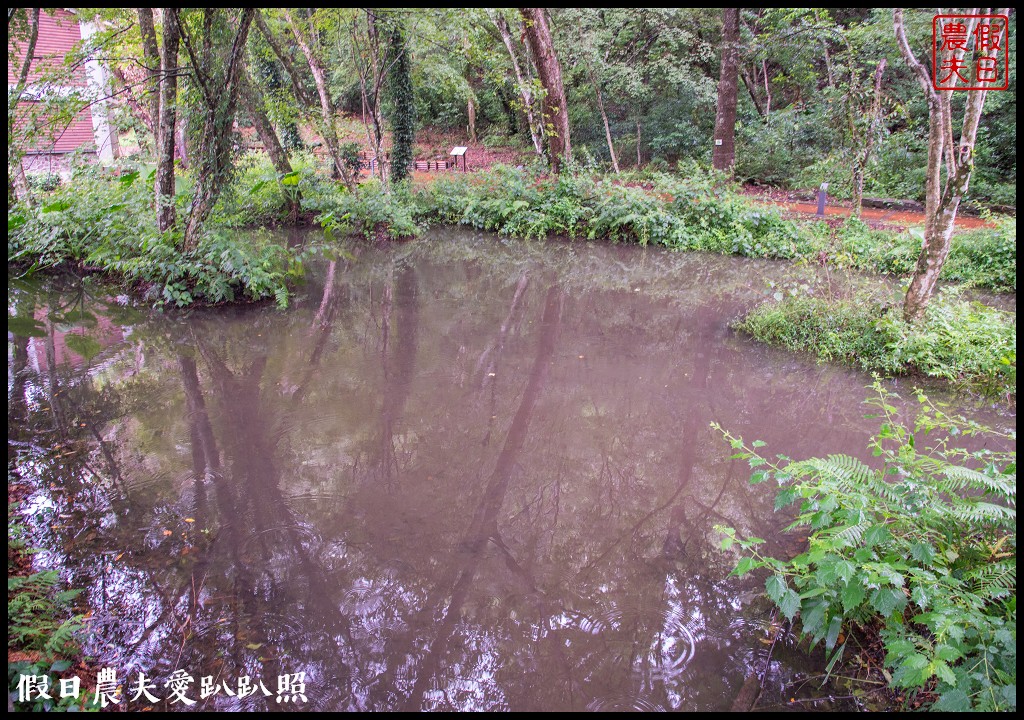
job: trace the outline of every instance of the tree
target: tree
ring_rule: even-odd
[[[311,35],[315,32],[312,17],[308,18],[308,23],[301,23],[286,9],[283,14],[292,34],[302,51],[316,87],[319,104],[319,114],[314,116],[314,124],[328,150],[336,177],[340,177],[349,189],[355,189],[355,181],[345,162],[340,149],[335,122],[335,108],[330,92],[326,67],[315,44],[307,34],[306,24]],[[289,76],[296,100],[302,108],[308,109],[314,104],[305,89],[303,77],[285,48],[282,40],[271,29],[261,11],[255,14],[255,22]]]
[[[543,156],[543,148],[542,141],[543,129],[535,120],[535,102],[532,86],[532,79],[524,76],[509,28],[508,23],[499,10],[492,15],[492,19],[500,34],[503,42],[509,54],[516,82],[522,101],[522,108],[525,115],[533,146],[537,156]]]
[[[159,147],[159,124],[158,119],[161,99],[160,95],[161,73],[161,59],[155,27],[153,8],[137,8],[138,23],[142,39],[143,60],[142,64],[147,74],[147,79],[151,85],[148,94],[149,108],[146,114],[149,119],[148,127],[154,136],[154,147]]]
[[[974,151],[980,118],[987,90],[961,90],[967,94],[959,141],[954,141],[953,124],[952,90],[935,90],[930,73],[911,48],[906,35],[903,9],[896,8],[893,17],[894,32],[901,53],[922,87],[928,103],[929,121],[924,240],[922,250],[904,302],[904,320],[909,324],[922,320],[949,252],[958,208],[967,188],[974,166]],[[943,67],[961,65],[967,47],[943,48],[936,60]],[[967,38],[971,37],[976,28],[990,25],[989,18],[967,19]],[[999,51],[995,49],[976,49],[976,57],[994,59]],[[1007,16],[1010,10],[1004,9],[1000,13]]]
[[[737,83],[739,59],[739,18],[740,10],[736,8],[726,8],[722,10],[723,24],[720,77],[719,81],[712,161],[715,169],[730,172],[735,162],[735,132],[737,101]]]
[[[547,137],[552,171],[557,174],[560,170],[563,159],[567,160],[571,158],[571,148],[568,113],[560,63],[555,52],[545,10],[544,8],[518,8],[524,20],[526,38],[535,59],[540,80],[546,92],[543,102],[543,117],[545,133]]]
[[[295,223],[301,204],[301,196],[297,189],[290,191],[285,186],[286,178],[295,178],[293,168],[271,121],[266,112],[264,97],[257,84],[253,82],[247,72],[241,81],[240,94],[243,107],[252,120],[261,142],[277,173],[277,181],[283,197],[290,220]]]
[[[409,167],[413,160],[413,146],[415,135],[416,107],[404,30],[400,19],[392,17],[389,38],[389,52],[394,58],[388,69],[388,82],[392,105],[390,121],[392,128],[391,181],[397,183],[406,180],[409,175]],[[473,119],[471,112],[471,124]]]
[[[173,8],[165,8],[163,13],[164,19],[164,42],[160,64],[161,72],[159,87],[158,120],[154,118],[157,150],[157,169],[155,185],[157,224],[162,233],[172,227],[175,221],[175,171],[174,166],[176,141],[178,56],[181,32],[177,10]]]
[[[183,25],[181,37],[190,58],[194,77],[199,91],[201,118],[200,140],[197,151],[197,177],[183,241],[183,249],[187,252],[197,248],[201,228],[209,216],[222,189],[229,169],[232,132],[241,82],[244,72],[244,52],[249,29],[255,12],[252,8],[243,9],[237,17],[229,17],[230,11],[205,8],[202,12],[201,44],[197,45]],[[181,25],[180,10],[174,9],[170,12],[177,15]],[[224,40],[215,48],[215,38]],[[166,132],[161,128],[162,143]]]

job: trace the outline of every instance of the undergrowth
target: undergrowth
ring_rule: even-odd
[[[76,698],[70,696],[61,698],[59,693],[60,677],[68,671],[82,652],[77,635],[83,626],[82,616],[75,613],[72,602],[81,589],[60,589],[59,573],[54,570],[24,574],[16,561],[36,552],[25,543],[26,528],[15,516],[13,504],[9,504],[8,525],[9,555],[8,584],[8,635],[9,653],[15,653],[13,662],[9,656],[9,693],[16,709],[38,711],[90,709],[92,704],[85,693]],[[48,698],[33,693],[29,701],[19,702],[19,686],[22,676],[33,676],[34,682],[46,684]]]
[[[826,673],[842,660],[852,631],[879,622],[892,686],[933,701],[932,710],[963,711],[1014,710],[1016,677],[1015,450],[967,449],[1015,442],[1015,434],[1002,434],[948,413],[919,393],[920,409],[912,426],[900,423],[892,397],[876,382],[871,403],[881,421],[879,432],[869,441],[869,461],[836,454],[796,461],[782,455],[766,458],[760,440],[750,444],[715,425],[737,452],[731,458],[748,461],[753,471],[751,483],[774,481],[779,487],[776,511],[797,504],[797,516],[786,530],[807,535],[807,549],[792,559],[762,555],[760,538],[740,538],[732,528],[717,527],[724,536],[723,549],[738,548],[740,556],[735,575],[766,569],[765,593],[812,644],[823,643],[829,655]]]
[[[211,222],[193,252],[182,252],[178,232],[158,233],[152,209],[153,188],[152,175],[143,178],[139,169],[118,173],[100,168],[88,168],[79,172],[72,182],[61,186],[34,206],[19,204],[8,210],[8,262],[23,275],[68,266],[81,270],[98,270],[144,292],[149,300],[181,306],[272,298],[282,307],[288,303],[287,283],[302,273],[301,258],[262,232],[240,233]],[[186,211],[183,196],[179,196],[179,214]]]
[[[1015,316],[976,302],[963,301],[956,289],[947,289],[932,299],[920,326],[903,323],[901,306],[884,298],[865,294],[838,300],[807,296],[787,296],[778,301],[759,305],[735,326],[760,341],[792,350],[809,352],[826,361],[836,361],[888,375],[920,374],[947,381],[954,385],[990,394],[1016,395],[1016,335]]]

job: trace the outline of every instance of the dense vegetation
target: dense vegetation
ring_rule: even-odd
[[[66,270],[104,273],[154,304],[177,306],[272,300],[283,308],[316,246],[288,246],[272,228],[313,223],[324,229],[323,246],[346,234],[373,240],[412,238],[434,225],[460,225],[513,237],[607,241],[789,261],[824,268],[829,288],[780,289],[735,325],[758,340],[885,375],[919,375],[1014,401],[1016,315],[963,299],[965,290],[1016,292],[1015,65],[1009,64],[1006,92],[935,93],[927,73],[933,12],[924,10],[759,8],[721,13],[692,8],[358,9],[109,8],[78,11],[96,30],[60,62],[38,62],[39,8],[9,11],[8,260],[17,274]],[[881,633],[894,685],[933,692],[937,709],[1009,709],[1015,702],[1014,464],[1011,456],[950,451],[942,441],[925,449],[923,436],[981,434],[927,403],[913,430],[900,426],[880,396],[885,423],[871,446],[875,464],[837,455],[809,461],[769,460],[727,433],[760,480],[773,478],[783,486],[779,507],[801,501],[795,527],[809,526],[809,550],[791,561],[760,556],[755,539],[728,538],[748,552],[739,570],[768,569],[767,592],[783,613],[840,659],[850,624]],[[56,646],[33,646],[40,623],[70,640],[64,597],[50,593],[53,575],[11,581],[10,630],[18,644],[59,665]],[[25,158],[54,144],[78,114],[100,106],[121,140],[103,166],[86,152],[66,157],[67,167],[43,172]],[[852,199],[850,218],[841,223],[795,219],[744,192],[743,185],[809,190],[826,181],[833,198]],[[502,162],[476,172],[416,178],[414,161],[443,162],[452,143],[502,152]],[[926,203],[920,227],[870,226],[859,218],[863,195]],[[909,280],[909,288],[833,292],[830,273],[840,268]],[[109,85],[71,83],[87,60],[98,60],[110,71]],[[982,214],[987,226],[966,232],[954,228],[960,206]],[[960,286],[936,292],[939,279]]]
[[[797,514],[788,529],[807,534],[806,550],[789,560],[760,554],[760,538],[740,538],[731,528],[722,528],[724,550],[737,546],[742,556],[735,571],[738,575],[766,568],[765,592],[789,621],[799,620],[800,633],[814,644],[822,642],[829,654],[829,672],[867,631],[881,637],[893,686],[915,692],[927,690],[935,701],[931,709],[953,711],[1009,711],[1016,707],[1015,496],[1015,450],[992,449],[1016,439],[950,415],[919,394],[920,412],[912,423],[900,420],[889,396],[876,384],[871,403],[882,423],[869,445],[870,460],[837,455],[795,461],[782,455],[773,460],[762,455],[763,442],[747,443],[726,431],[721,432],[738,452],[732,458],[747,460],[754,471],[750,482],[776,481],[780,487],[775,509],[797,505]],[[959,441],[962,437],[987,439],[983,449],[965,450]]]
[[[1016,394],[1016,332],[1014,316],[977,302],[966,302],[952,292],[942,294],[929,307],[923,325],[911,326],[903,322],[893,298],[858,295],[844,300],[794,295],[759,306],[738,323],[738,327],[760,341],[798,351],[810,351],[825,361],[837,361],[889,376],[915,373],[948,381],[955,386],[967,387],[1008,397]]]

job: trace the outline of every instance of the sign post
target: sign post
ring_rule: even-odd
[[[466,155],[468,148],[462,146],[458,146],[451,149],[450,155],[455,157],[455,167],[458,168],[458,160],[460,156],[463,161],[463,171],[466,172]]]

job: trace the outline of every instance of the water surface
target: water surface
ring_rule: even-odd
[[[864,418],[869,376],[757,345],[729,329],[730,320],[780,289],[818,282],[814,274],[786,264],[622,246],[515,242],[458,231],[438,231],[415,243],[350,248],[351,253],[317,263],[289,310],[241,305],[182,313],[139,310],[90,286],[13,283],[9,296],[9,461],[35,489],[28,504],[43,566],[59,567],[92,607],[88,648],[128,686],[141,670],[167,699],[164,683],[180,668],[196,679],[188,694],[198,705],[159,703],[169,709],[510,710],[728,710],[747,677],[765,674],[761,706],[829,695],[806,677],[818,671],[786,638],[773,645],[773,613],[757,599],[763,577],[729,578],[736,557],[719,549],[718,523],[767,539],[773,552],[795,552],[800,539],[781,535],[771,487],[749,485],[750,470],[708,426],[712,421],[789,457],[834,453],[862,454],[875,422]],[[271,695],[199,697],[202,675],[235,688],[238,677],[261,678]],[[276,703],[279,676],[302,672],[307,701]],[[1015,421],[974,407],[974,416],[1006,427]]]

